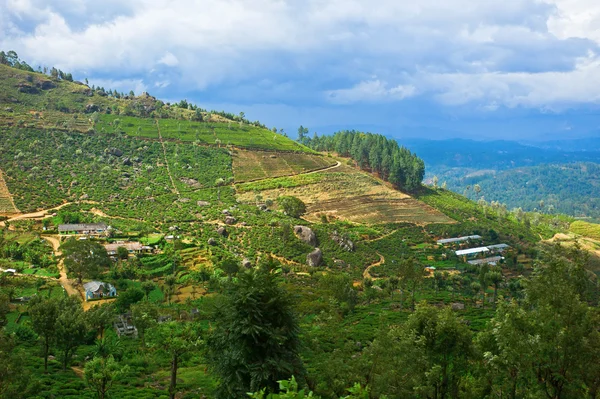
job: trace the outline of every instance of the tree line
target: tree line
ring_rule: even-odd
[[[298,141],[318,151],[334,151],[344,157],[351,157],[361,169],[368,170],[377,174],[384,180],[389,182],[399,190],[414,191],[420,187],[425,171],[425,164],[422,160],[405,147],[400,147],[396,140],[389,139],[382,135],[355,131],[341,131],[329,136],[320,136],[316,134],[311,138],[307,136],[308,129],[302,126],[298,129]]]

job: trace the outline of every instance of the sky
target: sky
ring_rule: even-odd
[[[199,0],[0,0],[0,50],[14,50],[31,65],[55,66],[93,84],[122,91],[147,92],[168,102],[186,99],[204,108],[246,114],[247,119],[258,120],[270,127],[283,128],[292,137],[300,124],[321,135],[344,129],[371,131],[395,137],[543,140],[600,136],[600,2],[596,0]]]

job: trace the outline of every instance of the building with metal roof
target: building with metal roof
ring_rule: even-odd
[[[460,237],[443,239],[437,240],[437,244],[444,245],[446,244],[460,242],[472,240],[480,240],[483,238],[479,235],[471,235],[469,236],[464,236]]]
[[[111,284],[98,281],[93,281],[83,284],[85,292],[85,297],[86,301],[93,299],[98,299],[106,297],[112,297],[117,296],[117,292],[115,287]]]
[[[465,256],[477,254],[482,253],[486,253],[490,251],[487,247],[476,247],[478,248],[473,248],[455,251],[456,255],[459,256]]]

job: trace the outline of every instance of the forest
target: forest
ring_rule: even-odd
[[[361,169],[368,170],[379,175],[384,180],[389,182],[399,190],[414,191],[419,188],[425,172],[425,164],[421,159],[404,147],[399,146],[397,140],[391,140],[382,135],[352,131],[341,131],[332,135],[316,136],[312,138],[306,136],[307,129],[301,126],[298,131],[298,141],[318,151],[334,151],[342,157],[351,157]]]

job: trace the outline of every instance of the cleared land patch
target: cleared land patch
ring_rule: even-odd
[[[306,184],[302,184],[302,180],[306,177],[302,175],[283,180],[281,186],[262,190],[257,183],[269,187],[269,182],[276,182],[280,179],[265,180],[260,182],[246,184],[261,192],[262,198],[274,200],[281,195],[291,195],[302,199],[307,205],[307,214],[305,218],[312,221],[318,221],[324,214],[330,217],[355,222],[372,224],[409,222],[418,224],[441,223],[453,223],[454,221],[435,209],[403,193],[389,187],[381,181],[365,173],[348,166],[343,165],[332,170],[314,173],[306,180]],[[244,202],[252,203],[256,199],[253,191],[248,190],[237,194],[239,199]],[[282,184],[290,180],[290,184]]]
[[[326,168],[335,165],[336,161],[331,158],[320,155],[312,154],[288,153],[278,153],[259,151],[244,151],[240,150],[233,154],[233,167],[234,177],[236,182],[245,182],[262,179],[294,175],[320,169]]]
[[[6,214],[4,215],[19,213],[13,202],[9,191],[5,181],[3,177],[2,171],[0,171],[0,214]]]

